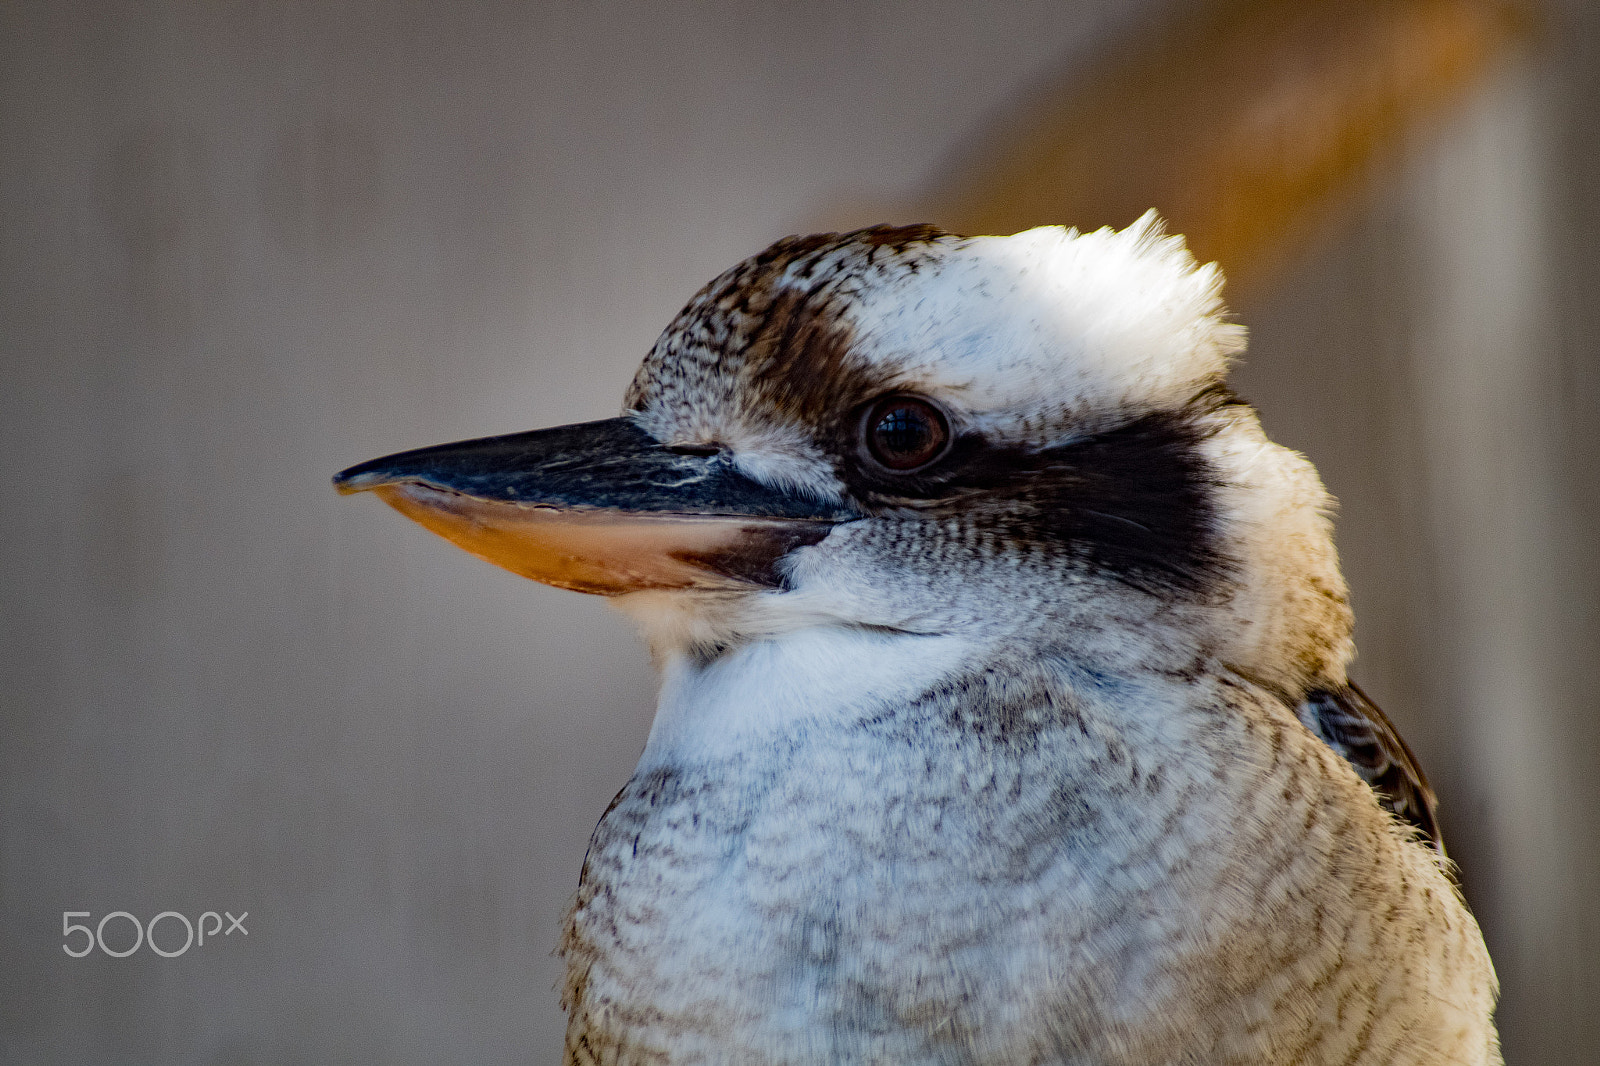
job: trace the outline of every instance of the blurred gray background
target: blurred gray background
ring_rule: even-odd
[[[591,827],[637,758],[650,718],[654,684],[645,652],[603,601],[523,582],[461,553],[368,498],[337,499],[327,478],[346,464],[416,445],[613,415],[633,368],[679,305],[720,269],[789,232],[897,221],[1008,100],[1182,7],[1176,0],[901,4],[27,3],[0,1],[0,621],[0,1059],[7,1063],[556,1062],[561,1028],[553,948]],[[1595,712],[1600,426],[1600,16],[1570,0],[1538,46],[1510,59],[1382,173],[1376,193],[1273,284],[1235,303],[1254,340],[1236,381],[1278,439],[1310,454],[1341,501],[1340,543],[1359,619],[1357,677],[1403,729],[1443,795],[1445,832],[1502,974],[1506,1058],[1518,1065],[1600,1062],[1600,729]],[[248,911],[247,929],[174,958],[64,954],[61,913]],[[118,919],[104,933],[114,948],[133,941]]]

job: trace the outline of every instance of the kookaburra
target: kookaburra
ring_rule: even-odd
[[[541,582],[608,596],[642,626],[663,675],[659,706],[640,764],[596,827],[564,936],[568,1064],[1256,1064],[1499,1063],[1493,967],[1437,844],[1431,791],[1399,737],[1347,677],[1353,623],[1331,536],[1330,499],[1306,459],[1272,443],[1223,378],[1244,334],[1222,318],[1219,277],[1149,216],[1122,232],[1039,228],[1011,236],[963,238],[924,225],[785,239],[727,271],[696,294],[648,354],[615,419],[422,449],[362,464],[338,475],[343,491],[371,490],[410,518],[494,563]]]

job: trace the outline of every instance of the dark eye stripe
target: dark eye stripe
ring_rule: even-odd
[[[927,466],[890,471],[877,462],[844,463],[840,471],[851,497],[864,507],[911,508],[925,516],[948,518],[1034,550],[1063,553],[1139,589],[1203,596],[1223,583],[1234,566],[1219,546],[1214,497],[1219,482],[1202,452],[1208,414],[1236,402],[1224,389],[1203,393],[1185,410],[1147,415],[1096,436],[1051,448],[1037,449],[993,442],[975,433],[961,433]]]

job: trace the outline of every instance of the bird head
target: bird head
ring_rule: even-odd
[[[1351,651],[1349,611],[1332,544],[1327,497],[1309,462],[1267,441],[1253,412],[1224,387],[1229,358],[1243,349],[1243,330],[1223,320],[1218,271],[1196,263],[1151,213],[1121,233],[1044,227],[1005,237],[959,237],[922,225],[785,239],[730,269],[700,291],[663,333],[635,376],[618,419],[421,449],[351,467],[335,479],[342,492],[372,490],[409,517],[495,564],[547,584],[609,596],[641,622],[658,656],[709,659],[742,644],[816,626],[966,636],[972,643],[1052,650],[1113,672],[1126,662],[1181,671],[1207,656],[1287,693],[1342,676]]]

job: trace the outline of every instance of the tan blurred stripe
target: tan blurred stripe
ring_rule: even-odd
[[[1125,225],[1153,205],[1167,217],[1171,230],[1185,234],[1200,261],[1218,260],[1233,282],[1253,287],[1268,280],[1361,185],[1371,166],[1415,126],[1435,120],[1534,22],[1522,5],[1490,0],[1236,0],[1209,4],[1151,39],[1134,39],[1075,79],[1018,110],[972,154],[972,165],[931,198],[926,216],[957,233],[1008,233],[1037,224]]]

